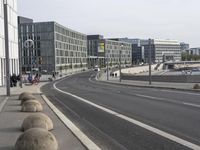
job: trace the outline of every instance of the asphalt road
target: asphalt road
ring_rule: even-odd
[[[133,87],[103,83],[94,80],[94,73],[90,72],[86,72],[84,73],[68,77],[56,83],[56,87],[63,91],[69,92],[85,99],[99,105],[139,121],[153,127],[200,146],[200,93],[182,92],[181,91],[157,89]],[[44,94],[70,119],[93,141],[102,149],[123,150],[123,149],[136,150],[188,150],[189,148],[145,129],[118,117],[112,115],[70,96],[53,89],[53,83],[50,84],[46,85],[41,89]]]

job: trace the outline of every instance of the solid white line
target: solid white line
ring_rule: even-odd
[[[0,112],[1,112],[6,103],[8,99],[8,97],[6,97],[0,104]]]
[[[159,90],[162,91],[173,93],[185,94],[192,95],[200,96],[200,94],[198,93],[187,92],[185,91],[183,92],[179,91],[165,90]]]
[[[184,105],[187,105],[200,108],[200,105],[191,103],[183,102]]]
[[[108,113],[123,119],[130,122],[143,128],[157,134],[166,138],[173,141],[185,146],[194,150],[200,150],[200,146],[192,143],[183,139],[180,138],[168,133],[158,129],[150,126],[134,119],[121,114],[114,111],[110,110],[106,108],[91,102],[90,101],[75,95],[68,92],[63,91],[57,88],[56,85],[59,82],[55,83],[54,83],[53,87],[58,91],[62,93],[66,94],[75,98],[81,101],[93,106],[102,110]]]
[[[87,147],[88,150],[102,150],[92,141],[77,127],[59,110],[51,103],[45,95],[42,95],[42,96],[44,100],[55,113],[61,120],[72,132],[82,143],[85,147]]]

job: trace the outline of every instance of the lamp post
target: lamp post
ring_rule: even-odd
[[[32,50],[29,49],[34,46],[34,41],[31,39],[27,39],[24,43],[24,47],[28,49],[30,55],[29,56],[31,59],[31,77],[32,75],[32,67],[33,61],[32,63],[33,59],[32,61],[33,54]]]
[[[151,55],[151,39],[149,39],[149,84],[150,86],[152,81],[151,70],[151,62],[152,64]]]
[[[19,37],[18,44],[19,44],[18,47],[19,61],[19,74],[20,80],[19,85],[22,89],[22,55],[21,42],[20,38]],[[19,33],[19,35],[20,35],[20,34]]]
[[[107,80],[109,80],[109,72],[108,63],[109,65],[108,60],[108,52],[106,55],[106,60],[107,72],[106,70],[107,76]]]
[[[9,60],[10,62],[9,58],[10,60],[9,55],[9,41],[8,26],[8,10],[7,6],[8,8],[7,0],[4,0],[4,6],[3,4],[4,8],[3,6],[4,10],[4,24],[5,40],[5,50],[6,66],[6,92],[7,96],[10,96],[10,64]]]
[[[119,53],[119,82],[121,82],[121,56],[122,50],[124,46],[123,42],[122,44],[121,42]]]

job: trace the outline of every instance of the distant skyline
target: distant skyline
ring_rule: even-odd
[[[138,38],[172,39],[177,40],[180,42],[185,42],[190,44],[190,47],[200,47],[200,8],[199,10],[200,0],[70,0],[18,0],[18,15],[34,19],[34,21],[55,21],[67,27],[85,34],[100,34],[107,38],[119,37]]]

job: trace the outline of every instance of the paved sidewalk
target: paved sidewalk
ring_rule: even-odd
[[[31,85],[27,86],[23,85],[23,88],[17,87],[12,87],[11,90],[11,97],[9,97],[6,101],[6,95],[5,97],[6,91],[5,87],[0,87],[0,140],[0,150],[12,150],[18,137],[23,133],[20,129],[21,126],[23,121],[28,115],[33,114],[31,113],[27,113],[21,112],[20,100],[18,100],[18,97],[20,93],[27,91],[32,92],[42,104],[44,109],[42,113],[44,113],[49,116],[52,120],[54,124],[54,130],[51,131],[55,136],[58,142],[59,148],[59,150],[67,150],[65,149],[74,150],[84,150],[86,149],[81,143],[71,132],[61,121],[56,115],[49,107],[46,103],[42,98],[41,96],[41,92],[39,90],[42,85],[47,84],[45,83],[40,83],[37,85]],[[3,102],[5,102],[5,103],[4,107]],[[2,109],[1,108],[2,105],[3,106]]]
[[[119,82],[119,77],[113,77],[109,76],[109,80],[107,80],[107,78],[106,73],[101,73],[100,77],[99,78],[100,81],[108,82],[118,84],[130,85],[144,87],[165,88],[171,89],[188,90],[193,90],[193,88],[193,87],[195,83],[182,83],[166,82],[152,82],[152,83],[150,86],[148,81],[144,81],[128,80],[121,80],[121,82]],[[196,90],[194,90],[194,91],[198,91]]]

